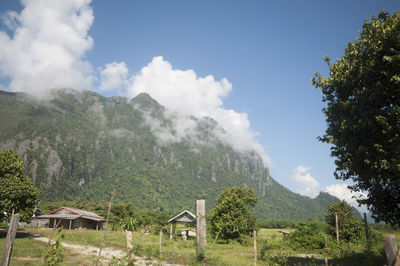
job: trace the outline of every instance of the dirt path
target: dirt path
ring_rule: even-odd
[[[71,249],[81,254],[91,256],[97,256],[100,249],[96,247],[90,246],[85,246],[76,244],[72,244],[64,242],[62,242],[62,246],[68,249]],[[107,263],[114,257],[119,259],[127,256],[127,252],[122,250],[107,248],[103,248],[101,255],[103,263]],[[175,264],[169,264],[161,262],[154,260],[149,261],[137,256],[134,256],[133,260],[136,260],[134,264],[139,266],[146,265],[155,265],[172,266]],[[49,238],[38,235],[34,235],[33,239],[39,241],[44,242],[48,244]]]

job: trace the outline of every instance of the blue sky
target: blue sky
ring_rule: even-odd
[[[142,69],[162,65],[164,70],[174,74],[178,70],[186,71],[184,75],[189,76],[189,69],[193,70],[197,78],[180,80],[199,84],[198,79],[212,75],[213,79],[200,88],[205,91],[211,85],[218,95],[213,100],[223,102],[211,104],[214,111],[205,108],[206,100],[198,109],[198,113],[221,115],[229,113],[214,112],[216,109],[231,110],[240,115],[243,122],[250,121],[250,126],[243,129],[244,139],[257,131],[259,135],[249,141],[261,144],[266,154],[272,162],[270,173],[279,182],[290,189],[314,197],[316,190],[325,190],[330,185],[344,183],[333,178],[334,160],[329,156],[329,145],[317,141],[317,136],[323,135],[326,125],[322,111],[321,91],[312,87],[311,80],[316,70],[325,75],[328,69],[323,60],[324,55],[329,55],[333,61],[342,54],[348,42],[354,40],[362,26],[364,20],[384,9],[390,12],[399,11],[400,1],[231,1],[137,1],[75,0],[72,7],[59,1],[53,1],[51,9],[46,8],[51,1],[31,0],[23,6],[15,0],[3,0],[0,4],[0,13],[3,19],[0,38],[0,79],[2,90],[27,91],[32,90],[25,84],[35,84],[39,87],[48,82],[54,87],[63,86],[79,86],[97,91],[105,96],[118,95],[134,96],[143,86],[157,86],[154,80],[148,82]],[[60,49],[49,50],[54,56],[42,60],[41,52],[31,47],[39,37],[50,42],[55,35],[45,31],[39,22],[37,28],[33,27],[39,15],[44,16],[49,12],[60,11],[60,25],[72,23],[71,16],[62,17],[63,12],[71,12],[72,8],[82,23],[75,27],[78,37],[60,41]],[[61,70],[54,73],[53,77],[67,73],[71,74],[59,77],[60,82],[54,82],[47,75],[28,76],[19,65],[23,60],[16,62],[15,57],[28,51],[38,54],[28,62],[50,62],[56,64]],[[103,85],[107,68],[119,74],[115,87]],[[29,38],[16,42],[17,30],[26,27],[32,32]],[[64,48],[66,52],[65,61],[50,61]],[[163,104],[163,98],[173,108],[172,99],[159,92],[160,99],[149,93]],[[331,187],[333,193],[344,196],[343,187]],[[85,74],[75,82],[69,82],[78,72]],[[71,57],[73,62],[70,66],[63,66]],[[167,88],[173,91],[176,84],[168,84]],[[3,55],[9,53],[15,56],[8,58]],[[185,99],[181,94],[176,100]],[[23,7],[27,13],[22,16]],[[34,93],[43,93],[38,89]],[[247,120],[242,117],[247,113]],[[9,13],[10,9],[17,13]],[[224,78],[229,84],[223,83]]]

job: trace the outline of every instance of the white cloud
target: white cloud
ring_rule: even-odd
[[[180,142],[184,140],[187,140],[197,144],[201,144],[201,142],[198,138],[198,133],[196,129],[197,124],[196,121],[187,116],[167,110],[164,113],[164,117],[173,124],[168,124],[159,120],[159,119],[152,116],[149,112],[142,110],[143,116],[146,124],[150,129],[150,130],[157,138],[159,144],[163,145]],[[135,107],[140,109],[140,106]]]
[[[367,208],[364,206],[358,207],[358,204],[356,200],[359,198],[366,198],[367,196],[365,193],[361,192],[355,192],[351,191],[348,187],[350,185],[343,183],[341,184],[335,184],[325,187],[325,191],[334,196],[335,196],[341,200],[344,200],[352,206],[358,209],[359,211],[364,212],[368,212]]]
[[[119,63],[115,62],[112,63],[104,65],[106,66],[102,69],[101,68],[100,77],[100,85],[98,89],[101,91],[109,91],[116,90],[120,92],[125,89],[128,84],[128,69],[125,63],[123,62]]]
[[[294,180],[292,181],[300,187],[294,191],[302,195],[311,197],[312,198],[316,197],[319,194],[320,190],[320,186],[316,179],[315,178],[311,176],[310,172],[311,168],[307,166],[300,165],[293,169],[292,172],[291,179]]]
[[[133,97],[142,92],[147,92],[154,98],[159,101],[164,105],[169,108],[186,114],[190,114],[198,116],[209,116],[214,110],[222,105],[222,98],[227,96],[233,86],[225,79],[219,81],[215,81],[213,76],[209,75],[204,78],[198,77],[193,70],[179,70],[173,69],[170,63],[166,61],[160,56],[153,59],[147,66],[143,67],[138,75],[134,76],[132,84],[127,90],[128,96]]]
[[[257,133],[250,129],[250,124],[247,113],[239,113],[232,110],[223,109],[223,98],[227,96],[232,88],[231,82],[224,78],[217,82],[211,74],[205,77],[198,77],[196,73],[192,70],[183,70],[173,69],[170,63],[164,60],[163,57],[155,57],[147,66],[143,67],[139,73],[130,79],[130,85],[127,89],[127,93],[128,97],[133,97],[142,92],[148,93],[159,102],[170,110],[179,112],[185,115],[192,115],[199,118],[206,116],[215,119],[224,130],[223,132],[219,131],[218,136],[222,141],[231,146],[236,150],[242,152],[247,152],[255,150],[261,157],[265,166],[272,167],[272,162],[261,145],[256,140]],[[191,131],[186,125],[181,133],[186,133]]]
[[[59,88],[91,89],[93,80],[91,64],[83,59],[84,54],[92,48],[93,40],[87,33],[93,22],[93,11],[89,4],[91,0],[74,0],[70,1],[60,0],[22,0],[23,9],[21,13],[9,12],[3,16],[3,22],[12,32],[11,37],[5,32],[0,32],[0,74],[10,78],[9,90],[16,91],[25,91],[38,98],[48,98],[51,90]]]
[[[231,84],[227,79],[215,80],[213,76],[200,77],[192,70],[183,70],[173,69],[170,63],[166,61],[161,57],[156,57],[136,75],[129,76],[129,70],[125,62],[115,62],[108,64],[94,72],[91,64],[85,60],[85,55],[93,46],[93,39],[87,34],[94,20],[93,10],[90,5],[91,0],[22,0],[23,10],[19,13],[11,11],[2,16],[2,20],[11,32],[9,36],[7,32],[0,31],[0,75],[11,79],[6,90],[17,91],[24,91],[39,99],[51,98],[51,91],[60,88],[83,89],[95,89],[102,92],[107,91],[114,91],[132,98],[141,92],[146,92],[166,107],[173,112],[179,112],[183,115],[174,115],[173,125],[175,132],[173,136],[165,131],[156,131],[157,125],[153,124],[153,129],[163,141],[167,140],[174,141],[195,137],[195,123],[186,116],[192,115],[199,118],[206,116],[214,118],[224,130],[217,133],[218,138],[238,151],[245,152],[256,151],[261,157],[265,166],[272,167],[271,160],[263,148],[256,140],[258,133],[251,130],[247,113],[241,113],[223,108],[223,99],[228,96],[232,88]],[[94,82],[99,76],[99,84],[98,88],[93,88]]]

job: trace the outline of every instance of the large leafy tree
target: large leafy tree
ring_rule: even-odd
[[[212,234],[221,239],[227,240],[241,240],[243,236],[252,232],[256,227],[256,219],[250,208],[258,202],[258,198],[253,190],[237,187],[233,187],[226,190],[219,195],[217,200],[217,204],[214,210],[212,211],[210,221]]]
[[[34,206],[37,204],[38,198],[38,189],[34,187],[32,180],[24,175],[24,171],[23,162],[19,155],[14,151],[6,149],[0,152],[0,221],[11,216],[13,210],[21,215],[21,221],[25,221],[29,222],[32,218]]]
[[[338,226],[340,237],[340,239],[347,241],[356,240],[360,239],[363,229],[362,224],[358,218],[353,213],[354,209],[345,201],[341,201],[336,203],[330,204],[328,208],[328,212],[325,216],[325,221],[327,225],[327,233],[333,237],[337,236],[336,235],[336,212],[338,216]]]
[[[326,56],[325,60],[329,66],[329,77],[324,77],[317,72],[312,81],[314,86],[321,89],[323,94],[323,101],[328,104],[323,110],[326,116],[327,125],[326,134],[319,140],[331,144],[331,154],[335,159],[336,166],[335,174],[336,178],[345,180],[352,179],[355,185],[350,187],[356,191],[364,191],[368,194],[367,198],[359,199],[359,203],[366,204],[372,212],[374,218],[393,224],[400,224],[400,12],[391,15],[383,10],[378,16],[365,21],[359,37],[353,42],[349,42],[342,57],[332,64]]]

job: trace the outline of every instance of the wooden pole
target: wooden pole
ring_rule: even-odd
[[[126,233],[126,247],[128,250],[129,253],[129,250],[133,248],[132,243],[132,231],[125,230],[127,231],[125,231]]]
[[[336,211],[335,213],[335,219],[336,227],[336,231],[337,245],[338,251],[340,254],[339,245],[339,235],[338,220],[338,215]]]
[[[199,259],[200,255],[201,257],[202,262],[204,262],[205,253],[206,241],[206,231],[205,210],[205,200],[196,200],[196,230],[196,255]]]
[[[70,220],[69,223],[69,230],[71,230],[72,226],[72,220]]]
[[[254,266],[258,265],[257,264],[257,242],[256,237],[257,239],[256,235],[256,231],[255,229],[253,233],[254,243]]]
[[[396,257],[398,250],[396,239],[394,235],[389,235],[384,237],[384,247],[387,260],[387,265],[391,266],[392,265],[400,265],[400,260],[397,260]]]
[[[12,252],[12,250],[16,234],[19,220],[20,216],[19,214],[14,214],[14,210],[13,210],[9,228],[8,229],[8,230],[4,247],[3,252],[1,263],[1,266],[7,266],[9,265]]]
[[[107,229],[108,222],[111,209],[113,199],[115,195],[116,190],[116,186],[115,185],[110,199],[110,201],[108,207],[107,217],[106,218],[105,227],[101,243],[101,247],[99,251],[98,256],[96,263],[96,266],[98,265],[102,250],[103,249],[105,236]]]
[[[170,225],[170,240],[174,239],[173,238],[173,222],[171,222]]]
[[[134,257],[133,251],[132,236],[132,231],[127,231],[126,229],[125,233],[126,231],[126,245],[128,257],[129,259],[133,259]]]
[[[367,250],[370,251],[369,233],[368,228],[367,217],[365,212],[364,214],[364,220],[365,230],[367,245]]]
[[[162,254],[162,240],[163,232],[164,231],[160,230],[159,235],[159,252],[160,250],[159,254],[161,255],[159,255],[161,258]]]

